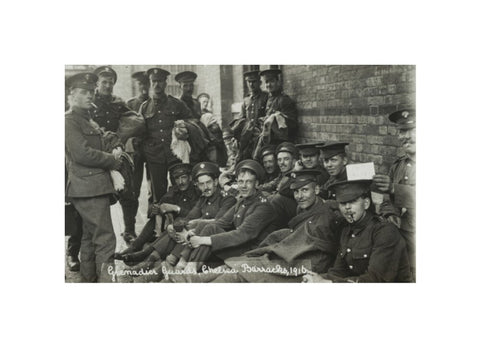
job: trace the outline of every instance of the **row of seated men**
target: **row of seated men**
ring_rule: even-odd
[[[159,202],[148,207],[150,219],[140,234],[127,249],[115,254],[115,258],[129,265],[124,281],[147,282],[169,281],[182,282],[411,282],[413,278],[407,247],[396,226],[378,214],[370,196],[371,189],[378,190],[372,180],[348,180],[345,169],[348,162],[345,142],[294,144],[286,142],[275,147],[267,146],[261,152],[262,163],[251,159],[243,160],[235,166],[234,174],[221,174],[218,166],[210,162],[200,162],[192,168],[190,164],[177,163],[169,168],[172,186]],[[161,215],[165,226],[156,225],[155,215]]]

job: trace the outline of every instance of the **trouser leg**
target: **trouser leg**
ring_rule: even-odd
[[[65,231],[66,235],[70,235],[67,244],[67,255],[71,256],[75,259],[78,259],[81,244],[82,234],[82,219],[79,214],[75,209],[73,205],[69,205],[65,207]]]
[[[144,245],[155,240],[155,220],[154,218],[150,218],[147,222],[138,236],[131,244],[131,248],[136,251],[141,250]]]
[[[159,200],[167,191],[168,184],[167,179],[167,165],[149,162],[148,166],[150,173],[150,177],[152,188],[152,192],[154,191],[156,199]]]
[[[110,200],[108,195],[89,198],[76,198],[72,199],[72,203],[82,218],[83,222],[83,234],[81,244],[81,261],[80,272],[87,282],[93,282],[96,280],[103,282],[107,282],[111,281],[111,277],[107,272],[108,266],[114,266],[113,256],[115,251],[116,241],[111,219],[110,208]]]
[[[401,229],[399,229],[401,235],[405,241],[409,258],[409,261],[412,274],[414,280],[415,282],[416,276],[416,257],[415,236],[415,232],[408,231]]]
[[[168,256],[177,244],[174,240],[172,240],[168,234],[164,233],[161,237],[157,239],[153,245],[152,245],[155,250],[160,254],[160,258],[163,260]]]

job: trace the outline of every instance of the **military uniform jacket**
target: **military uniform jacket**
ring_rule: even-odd
[[[174,122],[178,120],[191,118],[192,114],[188,107],[181,101],[171,96],[164,95],[158,99],[150,98],[141,105],[140,112],[145,120],[147,130],[143,148],[147,161],[166,165],[173,156],[170,149],[172,138],[172,130],[174,126]]]
[[[199,102],[191,97],[183,96],[182,95],[179,99],[185,103],[192,113],[193,118],[200,119],[202,113],[201,110],[201,106]]]
[[[65,114],[65,139],[68,176],[66,191],[66,196],[74,198],[94,197],[114,193],[114,190],[109,172],[115,165],[114,155],[104,152],[105,147],[103,141],[101,130],[90,121],[90,115],[88,111],[74,108]]]
[[[259,242],[264,239],[263,230],[275,219],[275,214],[273,208],[258,190],[254,195],[240,200],[224,214],[222,218],[212,223],[226,231],[211,236],[211,248],[212,252],[223,249],[242,245],[251,242]],[[202,231],[206,231],[207,227]]]
[[[177,186],[172,186],[166,194],[160,199],[159,204],[166,203],[172,204],[176,205],[180,207],[180,213],[174,217],[186,217],[190,211],[195,205],[199,198],[199,194],[192,182],[185,191],[181,191]]]
[[[395,214],[401,216],[401,229],[411,232],[415,232],[415,196],[416,174],[416,162],[408,157],[406,156],[402,156],[394,162],[389,171],[389,175],[393,183],[394,189],[394,193],[390,196],[390,200],[388,200],[381,205],[381,214],[387,216],[391,214]]]
[[[295,104],[291,98],[282,92],[278,92],[273,94],[269,95],[266,107],[266,117],[267,117],[276,112],[280,112],[286,116],[286,121],[287,129],[281,129],[276,131],[272,128],[273,135],[271,143],[275,144],[280,143],[285,141],[294,142],[295,137],[297,128],[297,110]]]
[[[207,198],[203,196],[200,197],[194,207],[190,211],[186,217],[186,220],[201,219],[218,219],[224,215],[236,202],[236,198],[232,196],[218,187],[212,197]]]
[[[344,169],[341,173],[336,176],[330,176],[328,179],[321,187],[319,196],[323,198],[325,200],[335,200],[335,194],[331,192],[328,188],[331,184],[338,183],[336,182],[346,181],[347,179],[346,169]]]
[[[411,282],[411,278],[410,267],[405,243],[398,230],[393,224],[385,221],[369,212],[368,211],[362,220],[354,224],[346,224],[342,231],[340,243],[340,249],[334,265],[328,272],[327,277],[335,282]]]
[[[244,98],[244,100],[241,109],[240,119],[245,118],[248,120],[252,120],[256,122],[260,118],[265,117],[266,113],[266,108],[268,97],[268,92],[261,91],[257,94],[251,94]]]
[[[110,96],[103,96],[96,93],[94,99],[94,104],[98,107],[93,110],[93,114],[92,118],[100,127],[107,131],[117,132],[119,128],[120,122],[120,117],[124,116],[132,112],[132,108],[131,110],[122,99],[114,95]]]
[[[138,112],[140,111],[140,107],[148,98],[148,96],[139,95],[139,96],[132,98],[127,101],[127,106],[131,109],[136,112]]]

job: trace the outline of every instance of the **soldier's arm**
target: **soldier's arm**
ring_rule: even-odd
[[[204,198],[200,198],[196,203],[194,207],[190,210],[186,217],[185,217],[187,221],[188,221],[201,218],[202,217],[201,206],[203,199]]]
[[[236,204],[236,199],[232,196],[229,195],[222,199],[220,208],[214,218],[217,219],[219,219]]]
[[[270,204],[265,202],[257,205],[253,213],[249,214],[237,229],[211,236],[211,243],[212,251],[218,250],[243,244],[248,241],[257,238],[264,228],[270,224],[275,219],[275,214]]]
[[[394,204],[399,207],[411,208],[415,208],[415,186],[402,184],[393,184],[393,194]]]
[[[65,137],[66,147],[72,158],[72,160],[84,166],[101,168],[108,170],[118,167],[119,163],[112,154],[93,148],[88,145],[80,127],[75,121],[66,118],[65,123]]]

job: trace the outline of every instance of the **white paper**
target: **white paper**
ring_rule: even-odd
[[[367,162],[369,163],[350,164],[346,166],[347,175],[347,179],[350,181],[351,180],[355,180],[372,179],[375,174],[374,162]]]

